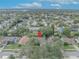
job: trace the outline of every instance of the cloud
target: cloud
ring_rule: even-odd
[[[74,4],[79,4],[79,2],[73,1],[75,2],[71,2]]]
[[[62,6],[59,4],[50,4],[50,6],[54,6],[57,7],[55,6],[60,7]]]
[[[57,9],[58,9],[62,8],[60,4],[50,4],[51,7]]]
[[[26,3],[17,5],[16,8],[24,8],[31,9],[35,9],[42,8],[42,4],[40,3],[35,2],[31,3]]]
[[[75,4],[73,3],[79,3],[79,0],[39,0],[42,1],[47,1],[55,3],[67,4],[71,3]]]

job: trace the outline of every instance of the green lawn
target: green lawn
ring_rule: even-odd
[[[71,45],[64,45],[64,49],[73,49],[75,48]]]
[[[11,44],[7,45],[8,46],[4,49],[19,49],[23,47],[24,46],[20,46],[17,44]]]
[[[76,45],[79,47],[79,44]]]

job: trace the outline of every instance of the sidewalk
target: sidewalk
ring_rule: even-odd
[[[75,45],[73,45],[74,48],[78,51],[79,51],[79,47],[78,47]]]

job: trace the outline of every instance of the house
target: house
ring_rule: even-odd
[[[63,33],[64,29],[64,27],[58,27],[57,30],[58,32]]]
[[[37,31],[41,28],[39,27],[31,27],[30,26],[29,31]]]
[[[21,45],[25,45],[28,41],[30,39],[26,36],[23,36],[19,41],[20,46]]]
[[[20,38],[21,37],[2,37],[1,40],[2,40],[1,43],[2,45],[7,44],[11,42],[12,43],[17,43]]]
[[[75,32],[79,32],[79,25],[75,24],[71,26],[71,31]]]
[[[75,44],[75,39],[73,38],[63,37],[63,41],[68,43],[69,44]]]

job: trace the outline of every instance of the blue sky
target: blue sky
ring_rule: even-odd
[[[34,8],[38,8],[51,9],[51,8],[54,9],[54,8],[57,9],[79,9],[79,0],[0,0],[0,8],[32,8],[30,9]]]

